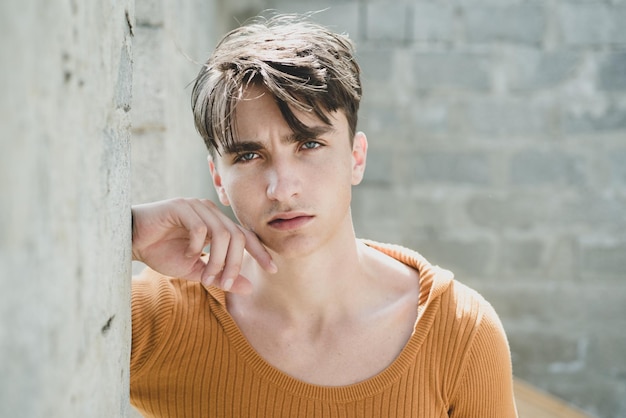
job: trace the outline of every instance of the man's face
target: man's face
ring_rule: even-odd
[[[236,139],[233,147],[226,149],[210,163],[213,180],[221,202],[231,206],[240,223],[257,234],[266,247],[286,257],[295,257],[305,255],[352,230],[350,211],[351,187],[361,181],[365,164],[367,142],[362,132],[356,135],[351,147],[349,129],[344,113],[339,111],[330,114],[331,126],[326,125],[314,115],[296,110],[294,112],[301,122],[319,133],[313,138],[297,138],[285,121],[271,94],[261,87],[250,87],[236,109]]]

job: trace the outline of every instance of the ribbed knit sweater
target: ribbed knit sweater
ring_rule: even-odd
[[[413,334],[397,358],[382,372],[362,382],[347,386],[329,387],[309,384],[291,377],[266,362],[250,345],[226,309],[225,293],[216,288],[206,289],[198,283],[163,276],[149,269],[133,281],[131,380],[131,402],[145,417],[229,417],[238,418],[299,417],[324,418],[401,417],[436,418],[445,417],[486,418],[508,418],[517,416],[513,399],[511,362],[508,344],[500,321],[492,307],[477,293],[453,279],[452,273],[430,264],[419,254],[401,247],[367,242],[373,247],[418,270],[420,291],[417,319]]]

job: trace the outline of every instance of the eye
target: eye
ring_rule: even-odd
[[[255,159],[259,157],[258,153],[252,152],[244,152],[246,153],[239,154],[235,157],[234,162],[237,163],[241,162],[244,163]]]
[[[307,141],[302,143],[301,148],[306,150],[318,148],[322,146],[323,145],[316,141]]]

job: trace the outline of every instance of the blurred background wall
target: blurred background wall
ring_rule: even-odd
[[[626,2],[596,1],[471,1],[360,2],[343,4],[344,10],[352,8],[354,27],[345,26],[359,42],[364,73],[365,97],[360,128],[369,134],[372,149],[367,180],[356,195],[355,214],[358,233],[378,239],[396,241],[417,249],[433,262],[454,270],[458,279],[473,286],[491,301],[501,316],[510,340],[515,375],[600,417],[626,417],[626,26]]]
[[[302,12],[325,9],[315,19],[353,37],[363,70],[364,98],[358,127],[369,136],[370,150],[366,180],[354,190],[353,210],[358,236],[410,245],[485,295],[501,315],[510,340],[515,375],[601,418],[626,417],[626,29],[626,0],[478,0],[382,1],[350,0],[125,0],[106,2],[8,0],[0,3],[0,188],[0,416],[51,417],[88,416],[127,416],[130,204],[176,196],[212,196],[204,147],[193,127],[189,106],[190,84],[220,35],[261,11]]]

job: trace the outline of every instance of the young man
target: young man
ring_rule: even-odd
[[[400,247],[356,239],[350,212],[351,188],[362,180],[366,161],[367,139],[356,127],[361,88],[351,41],[314,24],[293,18],[279,17],[239,28],[226,35],[199,74],[191,96],[195,122],[208,147],[210,172],[221,204],[231,206],[239,223],[233,222],[210,200],[180,199],[133,207],[133,256],[151,266],[133,283],[133,330],[131,372],[131,401],[147,417],[486,417],[500,418],[515,417],[509,349],[500,321],[489,304],[476,293],[454,280],[451,273],[429,264],[421,255]],[[209,255],[201,253],[208,243]]]

